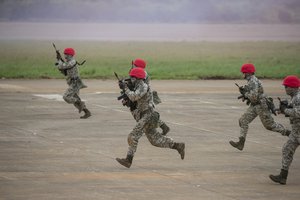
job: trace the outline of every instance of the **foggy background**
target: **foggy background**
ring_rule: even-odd
[[[300,23],[300,0],[0,0],[0,21],[8,22],[22,22],[26,21],[35,22],[84,22],[117,23],[215,23],[219,24],[242,23],[249,23],[253,24],[261,23],[265,24]]]
[[[19,39],[40,40],[90,40],[113,41],[263,41],[267,40],[278,41],[300,41],[300,0],[0,0],[0,40],[15,40]]]

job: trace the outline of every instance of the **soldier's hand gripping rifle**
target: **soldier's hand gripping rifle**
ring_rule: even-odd
[[[280,112],[278,113],[282,113],[285,114],[285,117],[290,117],[286,114],[284,113],[285,109],[290,108],[292,108],[291,104],[290,106],[287,100],[281,100],[278,96],[279,103],[280,101],[279,108],[275,110]]]
[[[246,104],[249,105],[250,104],[250,100],[245,96],[245,94],[247,91],[247,89],[245,87],[241,86],[239,86],[236,82],[235,85],[239,88],[239,92],[242,94],[239,96],[238,95],[238,99],[242,99],[243,103],[246,99]]]
[[[56,57],[57,61],[65,62],[62,57],[59,51],[59,49],[58,51],[54,43],[52,43],[56,53]],[[61,70],[59,69],[62,74],[64,74],[65,77],[67,74],[67,70]],[[58,62],[56,62],[55,64],[57,67],[58,63]]]
[[[126,86],[131,90],[135,89],[134,88],[130,80],[131,79],[120,79],[117,73],[115,71],[114,73],[119,82],[119,86],[121,90],[120,93],[122,94],[118,97],[117,98],[118,100],[122,100],[122,105],[125,106],[129,107],[131,111],[135,110],[137,105],[136,106],[136,102],[132,102],[129,98],[125,92],[125,88]]]

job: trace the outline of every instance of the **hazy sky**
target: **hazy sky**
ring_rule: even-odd
[[[0,0],[0,21],[35,21],[42,22],[46,21],[65,22],[97,22],[154,23],[162,22],[165,23],[300,23],[300,0]]]

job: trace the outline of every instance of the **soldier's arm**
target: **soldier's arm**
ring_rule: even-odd
[[[62,70],[69,69],[75,66],[76,65],[76,61],[74,60],[72,60],[68,62],[62,62],[60,59],[58,62],[58,69]]]
[[[135,101],[139,100],[141,98],[146,94],[148,89],[148,85],[144,83],[140,85],[135,91],[131,91],[128,87],[125,88],[125,92],[129,99],[134,102]]]
[[[294,118],[300,118],[300,98],[296,99],[293,103],[294,107],[293,105],[293,108],[288,108],[284,110],[286,111],[284,111],[286,115],[287,115]]]

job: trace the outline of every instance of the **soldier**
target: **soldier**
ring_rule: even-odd
[[[133,61],[132,62],[132,68],[137,67],[141,68],[145,70],[146,67],[146,62],[142,59],[138,58]],[[160,119],[158,123],[158,125],[162,130],[162,135],[166,135],[170,130],[170,129],[166,124],[165,122]],[[158,96],[157,91],[152,91],[153,97],[153,101],[155,105],[156,105],[162,102]],[[150,89],[150,77],[146,71],[145,71],[146,75],[145,82],[149,87]]]
[[[133,116],[137,123],[136,125],[128,136],[128,144],[129,146],[126,158],[116,158],[117,161],[122,165],[128,168],[130,168],[135,153],[137,148],[138,142],[143,133],[144,132],[148,139],[151,144],[158,147],[165,148],[169,148],[177,150],[181,157],[181,159],[184,159],[185,153],[185,143],[178,143],[174,142],[172,138],[161,135],[156,129],[159,118],[159,113],[155,111],[152,102],[152,97],[149,86],[144,82],[146,75],[145,71],[141,68],[133,68],[129,73],[131,81],[134,86],[134,90],[130,90],[124,82],[119,82],[120,89],[124,89],[125,93],[132,102],[136,102],[136,109],[131,111]]]
[[[247,81],[247,85],[243,87],[244,89],[243,99],[249,101],[250,105],[246,112],[243,114],[239,120],[240,132],[239,142],[230,141],[231,145],[241,151],[243,150],[248,130],[248,126],[258,115],[262,123],[267,130],[275,131],[287,136],[290,134],[290,131],[288,130],[282,125],[274,121],[273,117],[271,115],[270,107],[269,105],[270,101],[264,93],[263,89],[262,84],[257,78],[254,74],[255,72],[255,65],[248,63],[241,66],[241,71]],[[273,100],[271,103],[273,104]]]
[[[283,83],[287,95],[291,96],[291,104],[285,103],[282,101],[280,104],[280,113],[282,113],[289,117],[292,128],[292,131],[287,142],[284,145],[282,151],[282,167],[281,171],[279,175],[271,175],[269,176],[272,181],[285,185],[287,180],[288,171],[293,159],[293,156],[296,150],[300,143],[300,91],[299,93],[300,82],[299,77],[291,75],[286,77],[283,81]]]
[[[87,86],[83,84],[82,80],[80,79],[78,70],[77,66],[78,62],[74,59],[75,51],[73,48],[66,48],[64,51],[64,56],[66,61],[63,61],[63,59],[57,59],[56,65],[61,72],[63,72],[66,77],[67,83],[69,86],[65,93],[64,92],[63,98],[67,103],[72,104],[78,109],[78,110],[80,114],[83,110],[84,111],[84,115],[79,118],[84,119],[85,119],[91,116],[90,112],[86,107],[85,103],[80,99],[79,94],[80,89],[84,88],[88,87]]]

